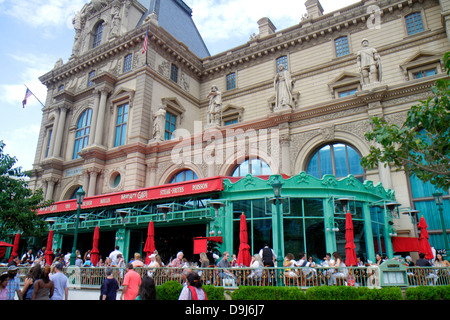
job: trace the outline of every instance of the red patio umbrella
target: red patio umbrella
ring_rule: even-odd
[[[429,260],[434,258],[428,239],[429,237],[427,229],[428,227],[426,222],[423,216],[422,215],[419,222],[418,227],[421,230],[419,238],[419,253],[423,253],[425,254],[425,258]]]
[[[99,252],[98,248],[99,240],[99,228],[97,225],[94,230],[93,242],[93,246],[90,254],[91,256],[91,262],[93,266],[96,266],[99,260]]]
[[[11,262],[14,256],[18,255],[19,246],[20,236],[20,232],[16,233],[14,241],[13,246],[12,252],[10,257],[9,262]]]
[[[251,260],[250,247],[248,244],[248,236],[246,218],[244,214],[241,214],[240,221],[240,231],[239,235],[240,241],[239,250],[237,258],[237,264],[240,265],[246,266],[250,266]]]
[[[154,225],[152,219],[149,224],[148,229],[147,237],[145,245],[144,250],[147,254],[145,261],[146,266],[147,265],[150,264],[150,255],[155,251],[154,232]]]
[[[53,242],[53,230],[50,230],[48,236],[46,249],[45,254],[45,258],[47,266],[52,264],[53,256],[52,244]]]
[[[357,261],[355,249],[356,247],[354,241],[354,235],[353,224],[351,214],[348,210],[346,217],[345,235],[346,241],[345,250],[346,258],[345,265],[348,266],[355,266],[357,265]]]

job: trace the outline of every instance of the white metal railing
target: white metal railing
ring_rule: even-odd
[[[246,286],[294,286],[304,288],[318,286],[331,285],[335,286],[380,287],[382,274],[378,266],[334,268],[330,267],[306,267],[290,269],[284,268],[274,268],[266,267],[258,269],[244,267],[225,269],[212,266],[208,268],[174,268],[170,267],[154,268],[143,267],[134,269],[143,276],[147,275],[153,277],[157,286],[169,281],[176,281],[181,283],[185,281],[184,275],[190,270],[198,272],[204,284],[209,285],[229,287]],[[408,286],[429,286],[450,285],[450,267],[407,267]],[[63,269],[69,280],[70,286],[78,288],[85,287],[100,287],[105,277],[105,267],[90,267],[82,268],[70,266]],[[113,275],[118,281],[121,286],[126,269],[113,267]],[[22,283],[31,267],[19,267],[18,274]],[[7,267],[0,267],[0,272],[6,271]]]

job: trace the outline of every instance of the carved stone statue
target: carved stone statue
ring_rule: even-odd
[[[292,79],[290,73],[286,70],[284,65],[280,64],[278,67],[278,72],[274,79],[274,85],[276,93],[275,100],[275,104],[274,111],[275,111],[287,108],[291,108],[293,105],[293,96],[292,94],[295,83]]]
[[[381,60],[379,55],[376,49],[369,47],[369,42],[367,39],[363,39],[361,43],[362,48],[357,54],[357,65],[363,81],[363,86],[371,85],[373,84],[380,83],[382,79],[382,73]]]
[[[80,39],[82,31],[82,17],[80,12],[77,12],[74,17],[72,21],[73,27],[74,25],[75,33],[74,42],[72,54],[73,56],[77,56],[79,53],[81,45],[81,39]]]
[[[213,85],[207,97],[208,99],[209,97],[209,107],[207,117],[207,125],[208,127],[215,126],[220,126],[221,124],[222,101],[222,95],[220,91],[218,90],[217,86]]]
[[[155,141],[163,141],[164,139],[164,130],[166,114],[166,110],[161,106],[160,105],[159,109],[153,117],[153,133],[152,133],[154,142]]]

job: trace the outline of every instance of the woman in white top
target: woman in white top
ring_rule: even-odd
[[[261,258],[259,254],[256,254],[252,256],[250,267],[254,269],[248,277],[250,279],[261,279],[263,270],[263,263]]]

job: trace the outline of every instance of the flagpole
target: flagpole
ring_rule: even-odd
[[[45,106],[33,92],[24,84],[25,86],[31,93],[38,101],[44,108]]]

